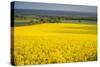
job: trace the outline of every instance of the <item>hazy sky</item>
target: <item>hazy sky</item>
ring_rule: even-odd
[[[17,2],[19,1],[15,2],[15,9],[33,9],[46,10],[57,10],[66,11],[70,11],[83,12],[89,12],[96,13],[97,11],[97,7],[95,6],[87,6],[73,5],[61,4],[57,4],[43,3],[29,2]]]

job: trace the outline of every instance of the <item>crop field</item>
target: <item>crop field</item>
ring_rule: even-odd
[[[97,28],[96,24],[91,24],[69,23],[46,23],[42,24],[32,25],[22,26],[14,27],[14,47],[11,48],[14,48],[14,57],[13,61],[14,65],[19,65],[42,64],[60,63],[73,62],[79,62],[92,61],[96,61],[97,59]]]

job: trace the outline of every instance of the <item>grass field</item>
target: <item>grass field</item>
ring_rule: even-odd
[[[97,59],[97,28],[96,24],[81,24],[75,23],[77,24],[71,23],[44,23],[46,24],[41,24],[26,26],[22,26],[14,27],[14,61],[15,65],[19,65],[36,64],[42,64],[57,63],[74,62],[92,61],[98,60]]]

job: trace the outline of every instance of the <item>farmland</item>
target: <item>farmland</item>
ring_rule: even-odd
[[[97,28],[96,24],[92,24],[86,23],[88,24],[74,23],[44,23],[40,24],[34,25],[18,26],[14,27],[14,35],[11,36],[14,36],[14,48],[13,46],[14,57],[13,61],[14,65],[20,65],[37,64],[41,64],[58,63],[75,62],[93,61],[97,60]]]

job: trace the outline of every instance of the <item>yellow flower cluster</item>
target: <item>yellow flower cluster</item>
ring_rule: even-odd
[[[58,32],[55,34],[56,33],[52,33],[46,34],[49,32],[47,32],[44,34],[39,33],[41,31],[43,33],[44,29],[40,29],[40,30],[39,32],[39,29],[35,30],[37,28],[35,27],[31,32],[32,28],[28,28],[32,26],[27,27],[29,26],[23,26],[25,27],[15,28],[14,47],[14,61],[15,65],[21,65],[38,64],[43,64],[58,63],[75,62],[92,61],[96,60],[97,58],[97,50],[96,52],[97,44],[96,46],[97,42],[97,39],[96,34],[87,34],[89,33],[84,34],[80,33],[76,34],[70,33],[66,34],[68,33],[61,33],[57,34]],[[37,27],[39,28],[38,24]],[[23,32],[25,33],[20,33]],[[28,34],[27,32],[28,30]],[[47,27],[47,24],[46,25]],[[44,25],[43,26],[44,28]],[[57,31],[57,28],[56,29]],[[39,34],[36,34],[37,33]]]

